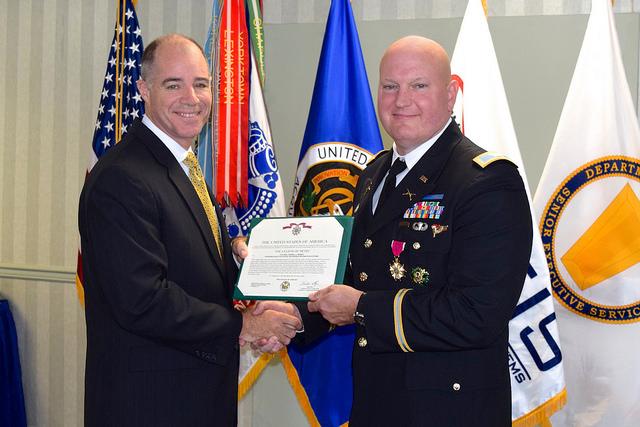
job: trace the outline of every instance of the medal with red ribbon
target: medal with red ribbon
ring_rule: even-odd
[[[394,257],[393,261],[389,264],[389,271],[393,279],[397,281],[402,279],[405,275],[406,271],[404,265],[399,261],[399,257],[404,250],[406,243],[401,241],[393,240],[391,244],[392,254],[393,252]]]

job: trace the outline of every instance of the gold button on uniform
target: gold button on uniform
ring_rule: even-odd
[[[455,391],[459,391],[461,389],[461,385],[458,383],[454,383],[452,386],[453,390]]]
[[[367,346],[367,339],[364,337],[359,337],[357,341],[359,347],[363,348]]]
[[[364,248],[369,248],[371,247],[373,243],[371,239],[366,239],[364,242]]]
[[[362,271],[359,275],[359,278],[361,282],[367,281],[368,277],[367,273],[363,272]]]
[[[419,250],[421,246],[419,242],[414,242],[413,245],[412,244],[414,250]]]

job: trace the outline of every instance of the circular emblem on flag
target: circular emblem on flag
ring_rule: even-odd
[[[294,184],[295,199],[290,209],[292,214],[299,216],[326,215],[351,215],[353,211],[353,199],[355,188],[361,172],[374,155],[356,145],[340,142],[317,143],[310,147],[298,168],[298,175]]]
[[[351,215],[353,206],[353,196],[359,176],[360,170],[354,166],[343,162],[332,162],[324,164],[314,165],[307,172],[307,179],[302,183],[295,205],[296,211],[302,216],[322,215],[333,214],[336,210],[336,205],[340,208],[340,212],[346,215]]]
[[[637,279],[640,275],[640,159],[623,156],[601,157],[584,165],[572,172],[551,196],[541,217],[540,228],[543,245],[547,260],[554,297],[568,309],[575,313],[593,320],[609,323],[627,323],[640,321],[640,286]]]

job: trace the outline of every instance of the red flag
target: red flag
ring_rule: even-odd
[[[229,0],[224,2],[221,19],[220,40],[219,50],[220,54],[220,88],[218,98],[218,145],[217,170],[224,173],[217,173],[215,192],[217,200],[223,203],[225,192],[234,206],[238,205],[239,200],[246,204],[248,191],[248,124],[250,79],[249,74],[250,54],[244,0]]]

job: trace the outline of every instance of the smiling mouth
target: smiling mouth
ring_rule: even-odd
[[[177,115],[183,118],[194,118],[200,115],[200,112],[176,112]]]

